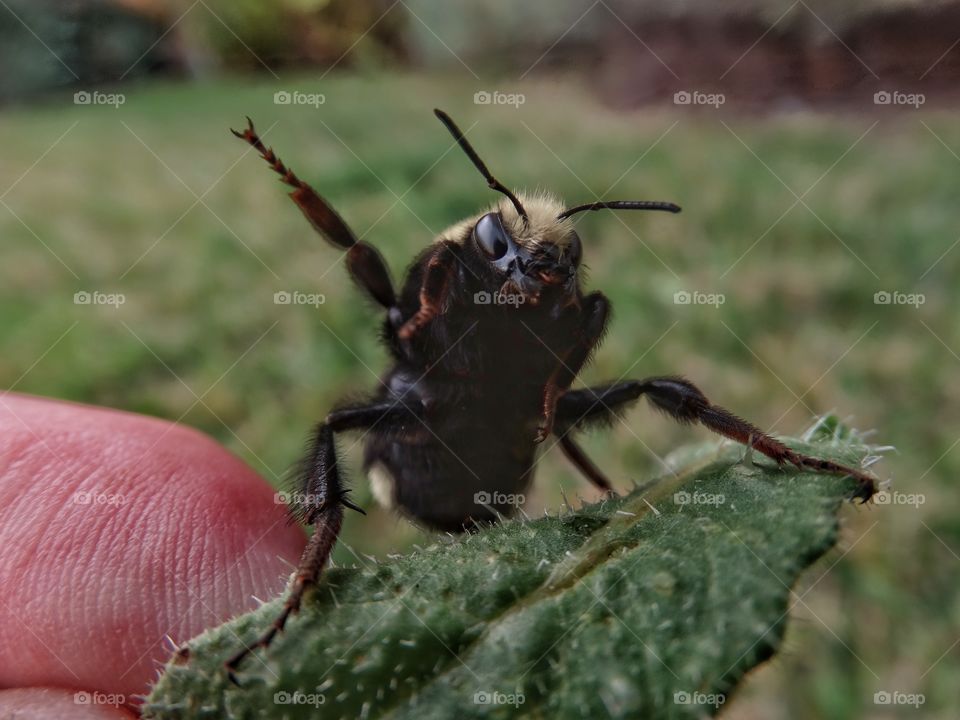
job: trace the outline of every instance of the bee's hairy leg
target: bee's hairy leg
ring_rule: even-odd
[[[601,292],[594,292],[584,297],[581,304],[583,320],[574,345],[561,358],[546,384],[543,393],[543,402],[541,422],[534,440],[539,443],[546,439],[553,430],[558,401],[568,390],[577,376],[589,360],[605,334],[610,314],[610,302]]]
[[[297,503],[290,511],[315,529],[303,552],[282,609],[269,628],[250,645],[246,645],[226,661],[225,666],[230,680],[239,685],[235,674],[243,660],[257,648],[266,648],[283,629],[290,616],[298,611],[305,592],[318,581],[333,549],[342,526],[344,506],[364,512],[349,500],[339,472],[334,436],[336,432],[375,427],[387,430],[393,428],[402,429],[403,425],[419,417],[418,410],[407,406],[400,400],[388,400],[359,405],[345,406],[333,411],[315,429],[308,449],[297,469],[296,477],[298,484]]]
[[[559,436],[559,444],[565,456],[594,486],[611,496],[616,494],[610,482],[603,472],[599,469],[582,448],[571,436],[568,431]]]
[[[861,470],[796,452],[752,424],[721,407],[712,404],[694,384],[681,377],[667,376],[620,382],[609,385],[570,391],[559,398],[557,410],[557,424],[565,430],[597,423],[610,423],[614,417],[642,395],[646,395],[654,407],[683,424],[699,423],[716,433],[736,441],[773,459],[779,464],[789,463],[799,468],[827,474],[852,477],[860,483],[852,499],[868,502],[877,491],[877,479]]]
[[[416,313],[405,322],[397,331],[399,339],[405,342],[410,340],[418,331],[443,310],[443,306],[450,291],[451,284],[460,262],[460,247],[454,241],[439,241],[426,262],[422,278],[419,296],[420,306]]]
[[[389,311],[396,306],[395,292],[386,263],[379,251],[367,243],[359,240],[339,214],[308,184],[297,177],[276,155],[271,148],[266,147],[257,133],[252,122],[248,117],[248,127],[242,131],[230,130],[234,135],[250,144],[281,178],[283,182],[295,189],[290,196],[303,213],[314,229],[332,244],[346,251],[346,262],[348,273],[355,283],[379,304]]]

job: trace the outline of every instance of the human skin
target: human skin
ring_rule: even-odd
[[[280,594],[306,540],[301,529],[289,524],[270,484],[209,437],[180,425],[119,411],[8,393],[0,395],[0,717],[130,717],[171,650],[165,636],[178,643],[257,605],[254,597],[267,598]],[[109,703],[121,695],[120,706]]]

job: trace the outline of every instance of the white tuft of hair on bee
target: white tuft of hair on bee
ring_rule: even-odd
[[[368,478],[374,498],[380,506],[389,509],[394,506],[395,480],[384,464],[380,463],[374,463],[367,471]]]

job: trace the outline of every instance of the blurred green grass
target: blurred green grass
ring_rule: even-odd
[[[818,413],[835,410],[899,449],[877,468],[902,491],[924,493],[924,506],[881,506],[847,513],[847,556],[808,578],[817,588],[796,605],[786,653],[750,682],[728,717],[872,717],[876,689],[926,693],[925,716],[950,715],[960,651],[951,647],[960,626],[956,476],[960,353],[956,188],[960,173],[960,133],[952,113],[835,117],[802,113],[761,118],[661,110],[618,115],[597,106],[583,86],[559,81],[521,86],[523,107],[473,105],[473,86],[454,76],[330,76],[320,85],[306,77],[275,83],[228,80],[214,84],[130,86],[120,109],[59,103],[8,109],[0,117],[0,234],[0,386],[26,392],[116,407],[182,421],[215,436],[274,482],[297,456],[310,426],[342,396],[374,388],[386,357],[375,341],[379,318],[347,282],[336,251],[314,235],[263,163],[226,131],[250,115],[283,160],[326,195],[357,231],[382,249],[396,275],[433,234],[494,199],[467,160],[452,143],[430,111],[440,105],[463,125],[494,172],[510,186],[551,188],[572,203],[603,197],[670,199],[685,207],[680,216],[591,214],[579,220],[592,287],[605,290],[616,307],[610,334],[584,381],[680,372],[695,380],[713,400],[776,432],[797,433]],[[643,406],[610,432],[588,436],[587,445],[619,487],[658,472],[670,449],[707,434],[675,427]],[[350,517],[338,559],[400,550],[422,537],[408,523],[373,509],[369,518]],[[595,497],[554,450],[544,457],[530,507],[558,507],[561,493]],[[318,308],[274,305],[273,294],[281,289],[324,293],[328,301]],[[75,291],[123,292],[127,302],[118,308],[73,304]],[[325,93],[321,107],[274,105],[278,89]],[[918,308],[874,303],[876,291],[920,292],[927,300]],[[674,304],[675,291],[724,293],[720,307]],[[374,507],[365,482],[353,472],[358,500]],[[341,443],[355,469],[360,450],[352,438]]]

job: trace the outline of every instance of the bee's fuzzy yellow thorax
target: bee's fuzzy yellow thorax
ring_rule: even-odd
[[[573,225],[569,218],[562,221],[557,221],[557,216],[564,211],[565,205],[556,197],[546,192],[534,193],[518,192],[517,196],[527,214],[528,218],[526,222],[518,213],[509,198],[504,197],[482,213],[459,222],[440,235],[439,239],[458,239],[487,212],[500,212],[504,227],[510,234],[518,245],[528,250],[533,250],[539,246],[553,244],[562,249],[569,243],[570,235]]]
[[[508,198],[503,198],[496,206],[503,218],[504,226],[520,246],[532,250],[543,244],[553,244],[562,249],[568,244],[573,225],[569,218],[558,222],[557,217],[565,208],[564,204],[556,197],[545,192],[540,192],[535,194],[520,193],[516,194],[528,217],[526,222],[519,215]]]

